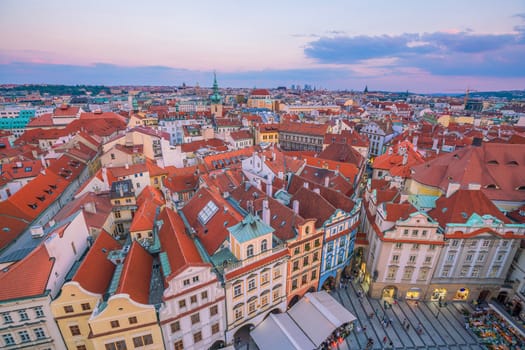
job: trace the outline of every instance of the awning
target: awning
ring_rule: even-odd
[[[276,349],[291,350],[315,349],[316,347],[296,324],[287,313],[282,314],[270,314],[267,319],[257,326],[250,334],[260,350],[272,350]]]
[[[251,333],[252,338],[253,338],[260,350],[287,349],[313,349],[317,348],[339,327],[343,325],[354,321],[357,318],[325,291],[308,293],[303,298],[284,314],[270,314],[268,318],[258,325]]]

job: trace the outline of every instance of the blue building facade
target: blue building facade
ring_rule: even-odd
[[[324,235],[324,241],[319,284],[318,290],[332,287],[334,283],[338,283],[345,268],[349,266],[354,254],[355,241],[359,225],[361,205],[361,199],[357,199],[352,210],[348,213],[338,208],[323,225]]]

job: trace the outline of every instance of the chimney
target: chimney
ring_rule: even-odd
[[[309,183],[308,182],[304,182],[303,185],[304,188],[308,189],[309,187]]]
[[[270,225],[270,216],[269,201],[266,199],[263,200],[263,205],[262,218],[264,223],[268,225]]]
[[[259,179],[254,180],[256,181],[256,188],[259,190],[261,190],[261,180]]]
[[[324,180],[324,185],[325,187],[329,187],[330,179],[327,175]]]
[[[452,195],[458,190],[460,189],[460,185],[459,183],[449,182],[446,193],[446,198],[448,198]]]
[[[299,214],[299,202],[298,200],[294,200],[292,206],[293,204],[293,209],[294,213]]]
[[[320,188],[314,188],[313,191],[314,192],[318,194],[320,194]]]
[[[46,168],[47,166],[45,159],[43,155],[41,155],[40,158],[42,165],[43,168]]]
[[[284,173],[280,171],[278,173],[278,178],[282,180],[284,179]]]
[[[129,169],[129,165],[127,162],[125,165],[125,169]]]
[[[436,138],[434,138],[433,141],[432,149],[435,150],[439,149],[438,148],[438,144],[439,140]]]
[[[412,143],[414,147],[414,149],[417,149],[418,139],[418,135],[414,135]]]
[[[272,184],[269,180],[266,184],[266,192],[269,197],[272,197],[273,193],[272,186]]]

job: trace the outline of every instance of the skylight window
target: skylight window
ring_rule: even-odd
[[[198,215],[198,219],[202,224],[206,224],[213,216],[218,210],[217,206],[213,201],[209,201],[204,208],[200,211]]]

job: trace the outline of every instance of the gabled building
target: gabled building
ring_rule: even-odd
[[[370,142],[369,151],[369,157],[375,157],[384,153],[385,148],[388,143],[395,135],[391,122],[377,122],[373,121],[368,123],[360,129],[360,133],[367,136]]]
[[[97,238],[76,271],[68,278],[62,287],[59,295],[51,302],[51,311],[62,335],[67,349],[72,350],[84,349],[89,350],[95,350],[92,342],[89,337],[91,332],[88,321],[99,303],[103,301],[104,294],[108,288],[116,267],[108,258],[108,254],[112,251],[121,249],[121,245],[109,234],[103,230]]]
[[[295,151],[313,151],[320,152],[323,148],[324,137],[327,131],[329,131],[328,125],[324,124],[298,123],[293,123],[287,122],[281,124],[279,128],[279,144],[284,150]]]
[[[225,318],[224,291],[217,275],[212,272],[213,267],[210,262],[204,260],[195,243],[187,233],[183,220],[175,211],[165,208],[158,218],[163,222],[159,232],[162,249],[160,260],[166,287],[162,297],[163,303],[159,311],[159,319],[166,349],[207,349],[213,346],[224,345]]]
[[[154,258],[137,242],[132,242],[131,246],[126,246],[121,250],[111,251],[108,257],[116,266],[114,273],[104,299],[94,309],[88,321],[90,332],[89,337],[95,349],[122,349],[146,347],[150,349],[160,350],[165,349],[161,331],[158,321],[156,307],[160,306],[160,294],[156,292],[164,285],[160,281],[150,289],[151,282],[160,280],[160,269],[154,267]]]
[[[520,243],[525,237],[525,224],[515,224],[499,210],[481,190],[466,190],[460,189],[436,200],[436,207],[428,212],[428,215],[438,222],[440,230],[444,237],[445,243],[429,288],[446,300],[475,300],[482,302],[498,296]]]

